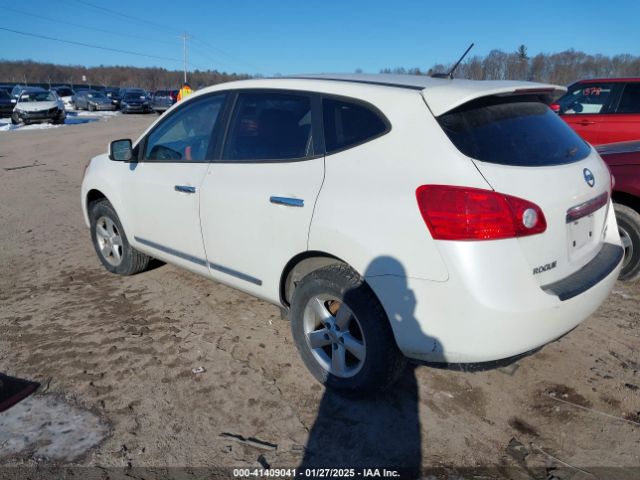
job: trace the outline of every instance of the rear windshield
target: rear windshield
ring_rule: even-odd
[[[472,102],[440,116],[438,120],[441,126],[452,142],[463,154],[481,161],[498,164],[520,166],[541,166],[566,164],[578,161],[586,157],[590,152],[590,148],[562,119],[543,103],[531,101],[514,101],[501,98],[488,98]]]

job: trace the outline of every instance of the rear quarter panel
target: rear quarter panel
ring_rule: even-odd
[[[442,184],[465,185],[480,188],[488,187],[471,162],[457,153],[431,114],[419,92],[399,89],[372,91],[358,87],[354,97],[371,103],[383,112],[391,123],[391,131],[381,137],[361,145],[325,157],[325,180],[318,198],[310,231],[309,249],[327,252],[344,260],[365,277],[385,275],[408,276],[441,282],[449,279],[447,268],[419,212],[415,192],[418,186],[425,184]]]

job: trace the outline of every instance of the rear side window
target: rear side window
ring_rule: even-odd
[[[472,158],[486,162],[505,165],[524,166],[542,166],[567,164],[581,160],[589,154],[590,148],[562,119],[543,103],[489,98],[473,102],[438,117],[438,121],[447,135],[460,152]]]
[[[325,143],[325,147],[328,154],[358,145],[373,139],[387,132],[389,128],[387,123],[372,109],[361,104],[328,98],[324,98],[323,103],[323,116]]]
[[[560,107],[560,113],[568,115],[577,114],[593,114],[606,113],[609,100],[612,95],[614,88],[613,83],[587,83],[585,84],[577,84],[570,87],[567,93],[558,100]]]
[[[621,97],[620,102],[616,111],[618,113],[640,113],[640,83],[630,83],[625,85],[624,90]]]
[[[236,103],[225,148],[224,159],[234,161],[279,160],[301,159],[312,155],[311,126],[311,102],[309,96],[266,92],[262,93],[240,93]]]

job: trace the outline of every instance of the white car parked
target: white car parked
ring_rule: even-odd
[[[144,270],[151,256],[172,263],[282,306],[290,319],[294,340],[307,367],[320,382],[343,392],[365,392],[389,386],[400,373],[406,359],[435,362],[486,362],[526,353],[562,336],[594,312],[609,294],[618,275],[623,254],[611,204],[611,175],[599,155],[546,106],[564,88],[515,81],[485,82],[411,76],[347,75],[248,80],[203,89],[167,110],[133,145],[130,140],[116,140],[88,165],[82,187],[82,207],[99,259],[109,271],[127,276]]]
[[[66,117],[64,106],[62,101],[55,93],[38,88],[25,88],[20,93],[13,111],[11,118],[13,124],[25,123],[25,125],[31,123],[50,122],[54,124],[63,124]]]

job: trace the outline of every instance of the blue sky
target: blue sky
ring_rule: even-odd
[[[182,70],[182,31],[192,36],[188,43],[191,69],[195,68],[269,75],[314,72],[352,72],[357,68],[374,73],[385,67],[428,68],[438,62],[454,62],[472,41],[476,44],[470,55],[485,55],[493,49],[512,51],[524,43],[530,55],[557,52],[571,48],[593,54],[612,55],[622,53],[640,55],[640,2],[629,0],[607,2],[584,0],[580,2],[536,1],[444,1],[276,0],[195,1],[121,0],[0,0],[0,58],[11,60],[25,59],[69,65],[112,65],[159,66],[172,70]],[[147,55],[139,56],[25,36],[1,28]]]

